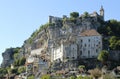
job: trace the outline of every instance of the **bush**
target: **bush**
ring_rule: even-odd
[[[26,71],[26,67],[22,66],[18,68],[18,73],[22,73]]]
[[[115,79],[114,76],[113,76],[110,74],[105,74],[104,76],[103,74],[103,79]]]
[[[89,13],[88,12],[84,12],[84,18],[85,18],[89,17]]]
[[[5,76],[3,75],[7,74],[7,69],[3,68],[0,68],[0,77]]]
[[[80,76],[75,79],[94,79],[92,77],[86,76],[84,77]]]
[[[27,78],[28,79],[34,79],[36,78],[32,75]]]
[[[50,76],[51,75],[44,75],[39,79],[51,79]]]
[[[102,76],[102,73],[98,68],[94,68],[96,69],[90,70],[91,75],[96,79]]]
[[[104,50],[102,50],[98,56],[98,60],[101,61],[104,65],[105,63],[108,59],[108,55],[109,55],[108,51]]]
[[[77,12],[74,12],[70,13],[70,15],[71,18],[75,18],[79,17],[79,13]]]
[[[22,58],[15,60],[13,64],[15,66],[21,66],[25,64],[26,60],[26,59],[27,58],[23,57]]]
[[[70,79],[76,79],[75,76],[71,76]]]

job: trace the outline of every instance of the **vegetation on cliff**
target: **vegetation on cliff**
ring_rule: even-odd
[[[103,44],[105,45],[102,45],[107,47],[102,49],[120,50],[120,31],[119,33],[120,29],[120,22],[116,20],[110,20],[105,22],[101,21],[100,25],[102,26],[98,27],[98,31],[101,35],[102,33],[103,39]],[[5,67],[7,68],[0,68],[0,74],[1,72],[0,76],[2,76],[6,74],[19,74],[23,72],[25,72],[25,67],[24,67],[26,60],[25,56],[21,56],[20,53],[21,53],[20,51],[22,47],[21,48],[17,47],[18,48],[13,48],[13,49],[12,53],[11,58],[14,60],[12,64],[13,64],[14,68],[12,68],[11,69],[10,64]],[[47,42],[48,37],[47,39],[48,27],[49,27],[53,29],[54,29],[55,26],[59,27],[59,23],[58,24],[52,23],[47,23],[45,24],[40,26],[40,28],[33,32],[30,37],[26,40],[25,45],[27,42],[30,46],[32,45],[36,48],[40,48],[37,46],[43,46],[44,42]],[[74,24],[78,23],[77,22],[78,17],[79,19],[79,13],[77,12],[72,12],[71,14],[70,12],[70,17],[68,18],[63,18],[61,22],[60,23],[61,27],[64,27],[61,23],[66,22],[64,21],[69,21]],[[108,56],[108,52],[106,51],[101,51],[101,52],[98,57],[98,60],[103,61],[101,62],[107,61]],[[85,12],[83,18],[87,18],[89,17],[89,13],[87,12]],[[38,35],[44,31],[44,33],[40,36]],[[100,74],[97,74],[97,77],[102,74],[101,73],[100,71]],[[50,79],[47,77],[51,77],[48,75],[46,76],[45,77],[47,79],[47,78]],[[32,76],[28,79],[34,78],[34,76]],[[37,38],[37,44],[35,43],[36,41]],[[43,77],[42,79],[44,79],[44,76]],[[93,75],[95,74],[93,73],[92,73]],[[96,71],[98,71],[97,69]],[[94,70],[93,72],[95,72]]]
[[[98,32],[103,35],[104,39],[103,37],[103,43],[104,45],[102,46],[106,46],[105,44],[107,44],[107,46],[106,49],[109,50],[107,49],[116,50],[120,50],[120,31],[119,33],[120,29],[120,21],[119,21],[112,19],[113,20],[109,20],[105,22],[104,22],[102,26],[98,28]],[[104,48],[105,48],[106,47],[104,47]]]

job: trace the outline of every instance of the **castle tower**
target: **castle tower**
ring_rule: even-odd
[[[104,11],[103,6],[101,6],[100,13],[101,18],[104,20]]]

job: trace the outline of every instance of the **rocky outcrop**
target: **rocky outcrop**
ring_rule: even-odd
[[[6,67],[12,64],[14,60],[13,58],[14,48],[10,48],[8,49],[4,52],[2,54],[3,60],[1,66],[2,67]]]
[[[60,45],[62,41],[65,41],[70,42],[75,41],[75,36],[80,34],[82,32],[86,30],[92,29],[96,29],[101,26],[101,21],[103,21],[105,20],[100,18],[103,17],[104,19],[104,16],[100,14],[99,16],[97,13],[91,13],[93,14],[88,14],[85,18],[85,15],[84,14],[75,18],[68,17],[66,16],[62,17],[58,17],[50,16],[49,19],[49,23],[47,23],[43,25],[39,26],[41,27],[33,33],[32,34],[28,39],[24,41],[24,43],[20,49],[22,50],[19,51],[19,55],[18,60],[19,58],[19,57],[23,56],[27,58],[31,53],[31,51],[36,52],[34,51],[38,49],[45,48],[43,49],[45,50],[40,52],[47,53],[51,53],[49,52],[51,48],[52,47],[56,47]],[[3,63],[2,61],[1,67],[5,67],[8,66],[14,62],[14,57],[13,59],[14,52],[14,48],[9,48],[11,49],[8,49],[2,54],[3,58]]]

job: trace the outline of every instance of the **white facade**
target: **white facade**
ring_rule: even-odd
[[[51,60],[52,62],[58,59],[60,59],[62,62],[65,58],[66,59],[72,60],[77,59],[77,45],[75,44],[60,44],[62,45],[58,48],[52,48],[51,56]]]
[[[79,48],[78,54],[80,58],[96,58],[102,49],[102,37],[100,36],[81,36],[78,38],[78,42]]]
[[[63,61],[64,59],[75,60],[80,58],[84,59],[89,58],[96,58],[102,49],[102,37],[99,33],[92,29],[93,30],[87,30],[76,37],[76,41],[74,43],[68,42],[70,43],[63,43],[58,47],[51,48],[52,52],[51,50],[51,62],[55,61],[53,60],[61,59]]]
[[[61,45],[60,47],[56,48],[52,48],[51,56],[51,60],[53,63],[53,61],[58,59],[63,60],[63,49]]]
[[[62,47],[63,47],[63,54],[64,52],[63,56],[64,54],[64,59],[67,59],[72,60],[77,59],[77,44],[68,44],[64,45],[64,43]]]

